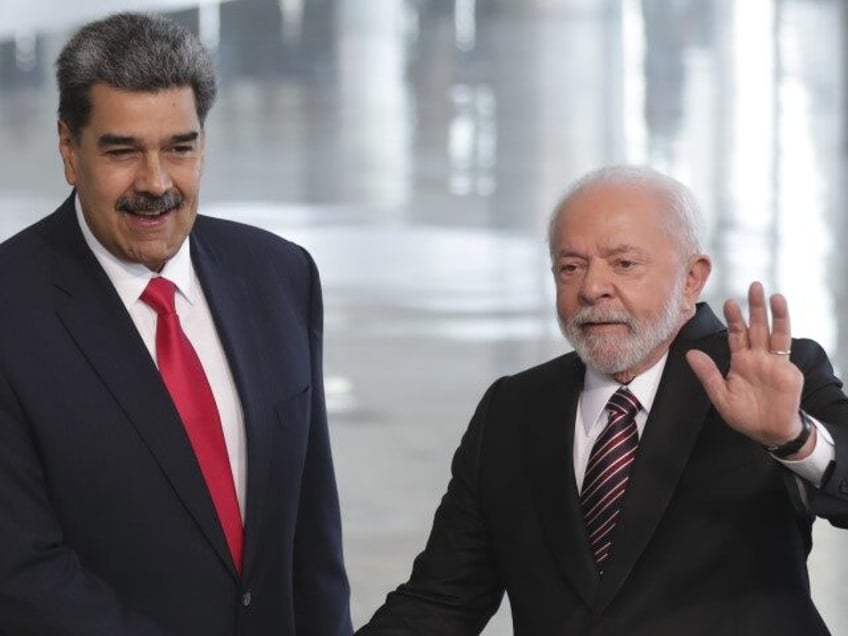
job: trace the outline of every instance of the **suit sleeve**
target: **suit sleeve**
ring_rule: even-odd
[[[357,636],[458,636],[479,634],[501,603],[503,589],[480,501],[480,463],[486,420],[500,381],[489,389],[480,404],[453,458],[452,475],[446,493],[437,509],[429,538],[424,551],[416,558],[410,579],[388,595],[385,604],[377,610],[371,621],[357,632]]]
[[[163,636],[163,632],[145,617],[126,607],[106,583],[85,569],[77,554],[64,543],[63,534],[50,502],[37,443],[5,377],[0,375],[0,633],[9,635],[94,636]]]
[[[808,340],[799,340],[793,347],[793,351],[801,351],[798,360],[793,359],[804,373],[805,380],[801,407],[814,416],[827,428],[834,440],[836,457],[825,475],[819,489],[807,484],[806,491],[809,512],[827,519],[836,526],[848,529],[848,399],[842,390],[842,382],[834,375],[832,366],[823,349],[815,342]]]
[[[323,314],[320,280],[314,263],[307,253],[311,279],[309,303],[312,399],[310,429],[301,490],[294,550],[294,585],[296,628],[297,636],[349,636],[352,632],[349,605],[349,587],[343,563],[341,523],[338,497],[331,455],[323,386],[322,353]]]

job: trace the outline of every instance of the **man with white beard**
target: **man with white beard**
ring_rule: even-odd
[[[698,301],[712,267],[699,242],[700,211],[690,191],[680,183],[649,168],[618,166],[592,172],[572,186],[552,214],[549,233],[559,323],[575,351],[494,383],[483,398],[454,458],[450,483],[436,514],[428,544],[416,560],[410,580],[392,593],[359,635],[478,635],[507,592],[516,635],[615,636],[814,636],[830,634],[810,598],[806,561],[815,516],[848,528],[848,401],[822,347],[808,339],[792,339],[787,301],[779,293],[767,299],[760,282],[749,286],[747,322],[737,302],[724,303],[726,328],[707,305]]]

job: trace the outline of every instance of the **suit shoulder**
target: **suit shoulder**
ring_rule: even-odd
[[[23,229],[0,243],[0,280],[5,282],[16,281],[29,281],[31,274],[38,270],[46,272],[51,261],[49,256],[51,252],[49,239],[45,232],[49,227],[52,221],[52,216],[48,216]]]
[[[501,378],[498,382],[505,391],[528,392],[547,389],[552,385],[559,384],[570,375],[569,371],[582,371],[582,364],[574,352],[570,352],[534,366]]]
[[[275,250],[300,249],[296,244],[268,230],[259,227],[236,221],[202,215],[198,215],[195,226],[194,231],[211,241],[221,242],[253,248]]]
[[[192,235],[203,247],[212,251],[225,262],[230,259],[241,261],[247,259],[263,262],[275,262],[284,267],[313,267],[313,261],[307,250],[299,245],[265,229],[239,222],[202,215],[198,215]]]

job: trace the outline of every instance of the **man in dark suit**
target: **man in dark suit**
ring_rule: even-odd
[[[342,559],[340,518],[326,422],[322,377],[322,300],[317,270],[305,250],[262,230],[196,215],[205,139],[203,124],[217,90],[210,57],[190,32],[161,17],[121,13],[81,28],[58,58],[60,152],[72,194],[54,213],[0,245],[0,633],[11,635],[125,636],[350,635],[349,590]]]
[[[726,328],[699,298],[712,266],[699,247],[697,205],[684,185],[647,168],[614,167],[591,173],[575,184],[555,211],[549,228],[559,323],[576,351],[494,383],[483,397],[454,458],[450,483],[436,514],[428,544],[416,560],[410,580],[391,594],[359,635],[457,635],[479,633],[507,592],[516,634],[526,636],[815,636],[829,633],[810,598],[806,564],[814,515],[824,516],[840,527],[848,525],[848,402],[822,348],[810,340],[791,339],[787,300],[776,294],[767,301],[760,283],[750,285],[748,322],[734,301],[725,304]]]

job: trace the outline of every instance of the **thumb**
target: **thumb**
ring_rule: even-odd
[[[693,349],[686,352],[686,358],[690,367],[703,386],[705,391],[713,404],[717,406],[723,403],[726,392],[725,380],[715,363],[707,354],[699,350]]]

